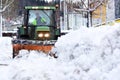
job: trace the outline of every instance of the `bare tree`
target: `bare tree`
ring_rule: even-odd
[[[2,13],[15,1],[13,0],[0,0],[0,37],[2,37]]]
[[[73,11],[80,12],[87,12],[87,13],[88,22],[87,20],[88,24],[87,26],[89,27],[92,26],[92,12],[93,12],[103,4],[107,2],[109,0],[76,0],[76,2],[75,2],[71,0],[67,0],[67,2],[71,4],[71,8]],[[74,7],[74,5],[77,5],[77,7]]]
[[[19,9],[20,11],[19,4],[19,0],[15,1],[7,8],[6,9],[3,13],[2,17],[3,15],[3,18],[8,19],[13,19],[17,17],[18,17]]]

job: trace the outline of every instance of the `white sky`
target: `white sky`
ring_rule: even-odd
[[[1,45],[0,52],[0,64],[1,62],[5,63],[5,59],[9,61],[9,66],[0,66],[0,80],[120,80],[120,75],[119,77],[120,71],[120,34],[119,36],[120,30],[120,24],[117,24],[117,23],[112,26],[108,25],[95,28],[91,28],[81,27],[79,30],[71,32],[68,34],[64,36],[60,37],[55,45],[56,48],[53,48],[52,52],[57,52],[58,58],[56,59],[50,57],[42,53],[33,51],[30,52],[23,50],[20,53],[22,57],[21,58],[11,59],[11,61],[10,61],[11,47],[11,39],[9,38],[0,38],[0,47]],[[9,55],[5,56],[3,56],[7,53]]]

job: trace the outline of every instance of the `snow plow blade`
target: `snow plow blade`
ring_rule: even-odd
[[[25,50],[29,50],[27,51],[34,50],[41,51],[47,54],[50,52],[56,41],[55,40],[47,41],[39,41],[35,40],[37,41],[33,40],[15,40],[11,41],[13,42],[13,58],[18,55],[20,50],[24,49]]]

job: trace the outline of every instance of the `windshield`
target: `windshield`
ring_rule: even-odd
[[[43,25],[50,26],[54,26],[54,19],[53,14],[53,10],[29,10],[29,16],[28,20],[29,18],[28,23],[30,25]]]

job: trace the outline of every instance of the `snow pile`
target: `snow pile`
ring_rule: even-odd
[[[78,77],[77,80],[119,80],[120,80],[119,74],[120,74],[120,38],[120,24],[116,24],[113,26],[107,26],[96,28],[90,28],[88,29],[82,28],[79,30],[66,35],[60,38],[59,39],[55,46],[56,46],[56,49],[55,49],[58,54],[59,57],[58,58],[59,61],[68,63],[75,66],[79,68],[80,69],[76,69],[81,72],[80,73],[79,75],[80,79]]]
[[[3,61],[7,59],[11,59],[12,57],[12,40],[11,42],[12,38],[8,37],[3,37],[1,38],[0,39],[0,61]]]
[[[59,38],[58,41],[52,51],[57,53],[58,57],[59,58],[55,59],[46,55],[41,52],[31,51],[32,52],[25,51],[21,51],[19,57],[15,59],[14,60],[8,67],[6,74],[7,75],[6,77],[2,77],[3,80],[120,80],[120,75],[119,77],[120,71],[120,24],[116,24],[113,26],[107,26],[95,28],[81,28],[80,30],[74,31],[66,35]],[[0,78],[1,80],[1,76]]]
[[[73,66],[71,67],[67,67],[68,65],[60,63],[55,59],[51,57],[47,57],[49,56],[42,54],[44,53],[35,52],[37,51],[32,51],[29,53],[27,53],[27,51],[22,51],[25,52],[26,52],[27,55],[27,56],[20,58],[16,58],[9,66],[8,74],[6,75],[8,75],[6,79],[6,77],[2,79],[7,80],[71,80],[66,78],[70,78],[65,76],[67,75],[65,74],[68,74],[70,70],[71,72],[73,68]]]
[[[70,58],[72,57],[68,56],[68,55],[72,54],[71,55],[76,58],[77,57],[79,57],[79,55],[84,54],[88,54],[92,53],[96,54],[97,53],[95,52],[100,53],[101,50],[103,53],[104,49],[106,52],[108,49],[109,53],[113,51],[113,49],[119,48],[120,44],[119,45],[120,40],[119,42],[120,36],[119,38],[120,34],[120,25],[118,24],[117,24],[113,26],[104,26],[96,28],[81,28],[81,29],[70,33],[64,36],[60,37],[55,45],[55,49],[53,49],[53,51],[56,50],[59,55],[59,59],[62,58],[60,59],[64,61],[68,60],[67,61],[71,60]]]

